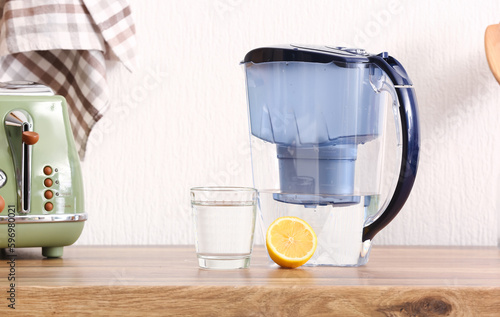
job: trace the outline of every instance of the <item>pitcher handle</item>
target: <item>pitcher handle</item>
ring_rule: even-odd
[[[394,219],[405,203],[410,193],[414,183],[418,167],[419,153],[420,144],[418,115],[416,98],[412,83],[402,65],[395,59],[385,52],[378,55],[370,57],[370,61],[384,71],[391,80],[396,91],[399,104],[399,111],[401,122],[403,144],[401,164],[398,180],[392,197],[386,208],[374,222],[364,228],[362,241],[372,240],[374,236]]]

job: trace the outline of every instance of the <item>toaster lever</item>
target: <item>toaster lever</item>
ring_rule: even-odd
[[[22,134],[22,142],[28,145],[33,145],[38,142],[39,138],[39,137],[38,133],[30,131],[24,131]]]
[[[39,137],[37,133],[32,131],[33,129],[32,119],[28,112],[24,110],[13,110],[6,115],[4,122],[5,130],[12,156],[15,173],[18,198],[19,214],[26,214],[30,212],[31,192],[31,161],[32,145],[38,141]]]

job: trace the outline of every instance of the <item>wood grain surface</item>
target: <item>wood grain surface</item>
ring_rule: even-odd
[[[16,310],[8,308],[7,296],[0,296],[0,316],[88,315],[93,316],[500,316],[500,250],[496,248],[432,248],[410,247],[374,247],[368,265],[358,268],[306,267],[290,270],[270,266],[262,246],[255,248],[250,269],[217,271],[198,269],[193,246],[137,247],[90,247],[75,246],[66,248],[62,259],[42,259],[39,249],[16,249]],[[7,256],[4,251],[0,256],[0,294],[8,294],[9,286],[7,279],[10,269]]]

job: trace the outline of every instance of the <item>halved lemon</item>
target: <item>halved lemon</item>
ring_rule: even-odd
[[[266,238],[266,246],[269,254],[272,260],[279,265],[286,268],[296,268],[306,263],[313,255],[317,246],[317,237],[312,228],[308,223],[301,219],[296,217],[279,217],[270,226],[267,231]]]

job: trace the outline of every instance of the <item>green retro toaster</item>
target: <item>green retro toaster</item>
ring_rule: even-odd
[[[61,96],[54,95],[51,89],[43,85],[31,82],[9,82],[0,84],[0,248],[7,248],[7,252],[14,252],[15,248],[41,247],[43,257],[62,257],[64,247],[72,244],[80,237],[87,215],[84,210],[84,198],[82,177],[79,158],[76,150],[70,125],[66,100]]]

